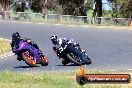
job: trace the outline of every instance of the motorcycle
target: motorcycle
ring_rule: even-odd
[[[18,41],[16,42],[19,42],[15,45],[16,46],[12,48],[13,54],[14,52],[16,56],[17,54],[17,60],[21,61],[21,60],[25,61],[26,64],[32,67],[36,66],[36,64],[41,64],[43,66],[47,66],[48,64],[48,58],[44,56],[44,57],[41,58],[40,54],[38,53],[38,49],[37,49],[34,47],[30,45],[22,40]]]
[[[79,50],[81,49],[76,45],[72,44],[74,43],[68,43],[70,44],[61,45],[59,48],[53,47],[53,49],[59,58],[62,58],[62,64],[65,65],[66,65],[71,62],[76,64],[77,65],[91,64],[92,62],[90,58],[88,56],[86,52],[86,51]]]

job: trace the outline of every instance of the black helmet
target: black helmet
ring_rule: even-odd
[[[14,32],[16,33],[13,33],[12,38],[12,40],[19,40],[20,38],[20,36],[18,32]]]
[[[52,35],[51,40],[53,44],[56,44],[57,42],[57,36],[56,35]]]

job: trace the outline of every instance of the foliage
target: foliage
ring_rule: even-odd
[[[47,10],[51,10],[55,8],[55,7],[59,5],[57,5],[57,0],[32,0],[32,5],[31,9],[35,12],[42,12],[44,15]]]
[[[10,43],[7,41],[2,40],[4,39],[0,39],[0,48],[1,46],[0,50],[0,54],[3,54],[11,51]]]
[[[103,17],[110,17],[111,19],[112,15],[112,11],[110,10],[103,10]]]
[[[114,17],[119,17],[128,18],[132,18],[132,5],[131,7],[132,3],[132,0],[108,0],[112,7],[112,12],[113,10],[112,15]]]
[[[92,9],[92,0],[60,0],[60,5],[62,5],[63,10],[63,14],[67,15],[71,15],[82,16],[86,16],[87,14],[87,10]]]
[[[42,13],[46,18],[45,14],[46,15],[50,12],[57,14],[69,15],[80,16],[87,16],[87,12],[90,10],[93,10],[92,17],[99,17],[103,16],[107,17],[122,18],[132,18],[132,0],[106,0],[110,3],[108,3],[112,8],[112,10],[106,11],[102,10],[102,0],[32,0],[32,4],[31,9],[33,12],[37,12]],[[24,0],[20,0],[22,1],[20,5],[17,1],[17,3],[14,3],[15,11],[17,11],[24,12],[26,10],[25,3],[28,2]],[[0,0],[0,4],[1,2],[3,6],[4,5],[6,0]],[[13,0],[10,0],[10,4],[13,4]],[[99,23],[102,21],[100,20],[99,19],[97,23]],[[95,9],[93,9],[93,5],[95,5]],[[91,18],[91,13],[90,16]],[[84,20],[86,20],[85,18]]]
[[[33,0],[32,6],[32,10],[35,12],[42,12],[43,9],[46,8],[49,10],[53,10],[57,12],[57,13],[59,12],[65,15],[76,15],[81,16],[79,15],[86,16],[86,14],[87,10],[92,8],[93,4],[93,2],[92,4],[93,0],[47,0],[47,3],[46,1],[45,3],[46,0]]]

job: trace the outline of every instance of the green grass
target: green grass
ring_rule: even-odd
[[[21,73],[5,72],[0,72],[0,88],[121,88],[121,87],[116,85],[110,84],[112,85],[108,84],[107,85],[101,84],[102,85],[98,84],[87,84],[83,86],[78,85],[76,82],[76,80],[75,73],[67,73],[69,72],[64,73],[60,72],[46,73]],[[94,74],[94,71],[93,72]]]
[[[10,43],[9,42],[2,39],[0,39],[0,54],[4,54],[11,51]]]
[[[116,22],[118,21],[113,21],[113,18],[112,20],[110,15],[110,18],[109,16],[105,16],[109,18],[106,19],[107,18],[103,19],[102,17],[101,22],[101,24],[92,24],[91,22],[93,18],[92,17],[93,10],[89,10],[87,13],[88,18],[87,19],[88,23],[83,21],[85,20],[84,19],[80,17],[77,17],[77,19],[74,18],[74,16],[68,16],[70,17],[66,16],[68,17],[63,17],[64,21],[65,22],[61,22],[61,24],[67,24],[82,25],[91,25],[95,26],[93,25],[102,26],[128,26],[126,27],[130,26],[125,22],[120,22],[122,21]],[[12,11],[10,14],[11,19],[14,20],[20,21],[24,21],[36,23],[42,22],[41,23],[46,23],[55,24],[60,23],[60,19],[58,15],[58,17],[55,16],[57,15],[51,16],[50,15],[46,22],[44,20],[44,19],[41,14],[33,13],[32,10],[27,10],[29,11],[25,11],[22,15],[22,13],[14,14],[16,13]]]

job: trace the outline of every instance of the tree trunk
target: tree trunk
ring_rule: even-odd
[[[2,16],[2,5],[0,1],[0,19],[4,18]]]
[[[102,15],[102,0],[95,0],[95,8],[93,13],[93,17],[96,18],[97,17],[101,17]],[[98,19],[97,22],[99,25],[101,23],[101,19]]]
[[[6,10],[5,15],[5,19],[9,19],[10,18],[9,7],[9,0],[5,0],[5,12]]]
[[[132,18],[130,21],[130,25],[129,25],[132,29]]]
[[[42,8],[42,13],[44,16],[44,20],[46,23],[48,14],[48,10],[47,3],[48,5],[48,0],[45,0]],[[42,0],[42,1],[43,1],[44,0]]]

